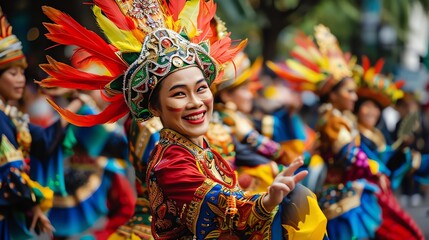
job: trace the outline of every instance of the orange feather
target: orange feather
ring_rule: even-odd
[[[291,56],[295,57],[297,59],[301,62],[307,67],[311,69],[316,72],[320,72],[320,69],[317,64],[314,63],[309,60],[304,56],[303,56],[296,51],[291,51]]]
[[[43,79],[40,83],[41,86],[48,87],[62,87],[74,89],[95,90],[102,89],[108,83],[116,77],[112,76],[106,76],[89,73],[81,71],[66,64],[58,62],[49,56],[47,56],[48,63],[39,65],[45,72],[51,76],[51,77]]]
[[[133,20],[129,17],[123,14],[121,10],[118,6],[115,1],[109,0],[94,0],[95,5],[99,7],[109,20],[110,20],[119,28],[123,30],[127,30],[131,31],[137,28]]]
[[[199,35],[195,38],[191,40],[194,42],[200,42],[208,37],[211,31],[210,21],[214,18],[216,11],[216,4],[212,1],[207,2],[205,1],[200,1],[200,9],[199,14],[197,18],[197,26],[199,31],[201,31]]]
[[[166,1],[168,0],[163,0],[163,5],[168,7],[164,9],[168,10],[167,11],[166,14],[172,16],[174,21],[177,21],[181,11],[182,11],[186,3],[186,0],[174,0]]]
[[[109,64],[111,68],[116,65],[116,69],[111,69],[115,72],[123,72],[126,66],[118,57],[109,45],[99,36],[95,33],[83,27],[68,15],[50,7],[44,6],[42,8],[44,13],[57,24],[46,23],[44,24],[50,33],[46,34],[47,38],[57,43],[65,45],[74,45],[82,48],[92,55],[95,56],[102,61]]]
[[[115,100],[104,110],[98,114],[90,115],[81,115],[70,112],[70,111],[60,107],[54,102],[48,98],[47,100],[52,107],[68,122],[77,126],[83,127],[87,127],[107,123],[112,123],[118,120],[124,116],[128,113],[128,108],[125,102],[120,100],[124,99],[121,93],[120,95],[115,96]]]
[[[235,56],[241,51],[242,51],[247,44],[247,39],[242,41],[237,45],[235,47],[231,47],[232,43],[232,41],[228,34],[227,36],[213,43],[210,48],[210,55],[214,58],[218,60],[218,62],[222,64],[228,61],[232,61]]]

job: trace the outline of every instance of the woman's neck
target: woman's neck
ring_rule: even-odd
[[[201,136],[197,138],[190,138],[188,137],[189,140],[198,146],[202,148],[204,148],[204,140],[203,136]]]

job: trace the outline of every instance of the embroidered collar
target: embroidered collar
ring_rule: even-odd
[[[377,150],[380,151],[381,151],[385,150],[386,146],[386,142],[384,137],[382,133],[379,129],[375,128],[371,129],[373,130],[367,128],[360,124],[358,124],[358,128],[360,133],[364,136],[370,140],[377,146]]]
[[[191,152],[198,160],[203,160],[199,158],[204,155],[204,153],[205,149],[201,147],[194,143],[186,137],[175,131],[171,129],[167,129],[165,128],[160,131],[160,144],[163,145],[177,144],[185,148]],[[204,140],[204,144],[208,147],[209,147],[209,145],[205,138]]]
[[[29,117],[28,114],[25,114],[20,111],[19,111],[17,107],[6,104],[1,100],[0,101],[0,110],[4,112],[11,120],[15,126],[17,131],[16,140],[18,144],[21,151],[23,152],[24,158],[28,158],[31,144],[32,140],[31,134],[30,134],[28,125],[29,121]]]
[[[178,145],[183,147],[189,151],[193,155],[197,161],[196,162],[203,174],[218,183],[230,188],[236,187],[236,179],[234,171],[231,168],[228,162],[223,159],[219,154],[215,154],[211,149],[206,139],[204,139],[204,144],[207,148],[203,148],[197,145],[184,136],[177,132],[173,130],[169,129],[162,129],[160,132],[160,139],[159,143],[164,146],[171,145]]]

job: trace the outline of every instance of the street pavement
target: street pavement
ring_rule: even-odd
[[[425,239],[429,240],[429,192],[427,192],[426,196],[423,200],[422,204],[420,206],[414,207],[410,206],[410,203],[405,206],[402,207],[412,216],[423,232],[425,237]]]

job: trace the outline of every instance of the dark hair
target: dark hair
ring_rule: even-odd
[[[373,100],[374,99],[364,97],[362,98],[358,98],[357,102],[355,103],[354,110],[355,116],[359,115],[358,114],[358,112],[361,107],[365,102],[369,101],[373,102],[377,106],[380,111],[380,115],[378,120],[377,123],[377,125],[380,121],[382,116],[381,113],[383,109],[383,107],[378,102]]]
[[[155,109],[160,109],[161,107],[160,96],[160,91],[162,83],[162,81],[160,81],[155,87],[155,88],[152,93],[149,100],[149,106],[150,106]]]
[[[343,78],[331,88],[332,89],[323,95],[321,97],[320,95],[320,99],[321,103],[325,103],[329,102],[329,97],[330,93],[338,91],[339,88],[343,86],[346,81],[344,80],[348,79],[348,77],[344,77],[346,78]]]

